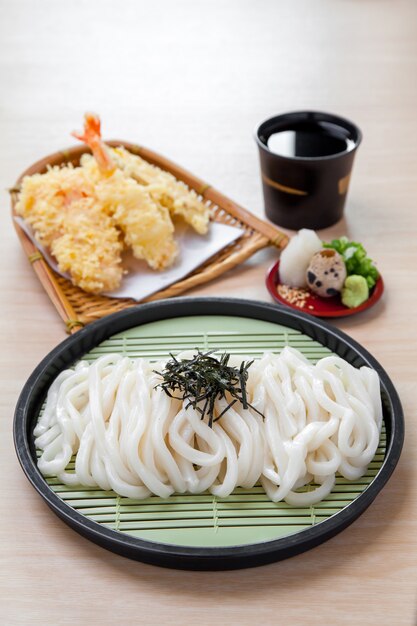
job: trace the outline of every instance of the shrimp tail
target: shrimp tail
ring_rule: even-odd
[[[84,128],[83,132],[72,131],[71,135],[85,143],[89,146],[100,169],[104,174],[109,175],[113,173],[116,167],[101,137],[101,124],[99,116],[93,113],[86,113],[84,117]]]

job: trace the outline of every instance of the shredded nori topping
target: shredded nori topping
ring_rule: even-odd
[[[208,415],[208,423],[210,427],[227,412],[229,408],[239,401],[245,410],[249,407],[263,417],[264,416],[247,401],[246,385],[248,377],[248,371],[253,361],[242,361],[239,368],[228,365],[231,354],[225,352],[217,358],[211,355],[217,351],[213,350],[204,353],[197,349],[192,359],[184,359],[178,360],[174,355],[170,354],[171,358],[166,364],[162,372],[154,371],[164,380],[156,386],[162,388],[169,397],[187,401],[186,408],[192,407],[200,413],[202,421]],[[226,398],[227,393],[228,406],[215,418],[215,400]],[[174,395],[177,391],[181,395]]]

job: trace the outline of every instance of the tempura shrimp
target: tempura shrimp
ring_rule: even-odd
[[[99,116],[93,113],[86,113],[84,117],[84,128],[83,132],[74,131],[71,133],[74,137],[87,144],[90,148],[96,160],[101,172],[106,175],[110,175],[116,170],[116,165],[110,155],[109,150],[102,140],[101,135],[101,122]]]
[[[119,232],[111,218],[104,212],[102,204],[95,194],[93,186],[81,168],[67,166],[62,168],[56,167],[50,168],[46,173],[25,177],[22,182],[21,191],[15,210],[33,229],[36,237],[41,244],[49,249],[56,259],[60,271],[69,273],[74,284],[91,293],[99,293],[116,289],[120,284],[123,273],[121,262],[122,242]]]
[[[144,187],[117,167],[113,158],[115,151],[108,148],[101,139],[100,120],[96,115],[90,113],[85,115],[84,132],[72,134],[88,144],[94,156],[86,155],[82,157],[81,164],[88,174],[90,180],[94,180],[96,193],[107,214],[111,216],[117,225],[122,231],[126,245],[132,248],[134,256],[139,259],[143,259],[154,269],[161,270],[171,265],[177,256],[178,250],[174,237],[174,227],[167,208],[156,202]]]
[[[170,173],[157,167],[122,147],[114,148],[108,148],[102,140],[100,120],[98,116],[92,113],[85,114],[84,133],[71,133],[77,138],[86,143],[90,148],[103,175],[111,175],[117,167],[128,177],[136,181],[140,186],[144,187],[154,202],[161,208],[167,209],[172,216],[180,216],[200,234],[207,233],[210,214],[210,210],[206,203],[202,202],[195,191],[187,187],[183,182],[178,180]]]

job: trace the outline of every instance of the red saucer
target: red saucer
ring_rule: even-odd
[[[318,317],[342,317],[352,315],[366,310],[375,304],[382,296],[384,289],[384,285],[382,277],[380,275],[375,285],[370,292],[370,297],[364,303],[357,307],[353,308],[349,308],[342,304],[340,296],[336,296],[328,298],[323,298],[312,293],[307,297],[305,302],[302,307],[290,303],[286,300],[278,293],[277,288],[280,284],[279,273],[279,267],[280,261],[278,261],[268,270],[266,278],[266,285],[270,294],[276,302],[287,306],[296,310],[305,312]]]

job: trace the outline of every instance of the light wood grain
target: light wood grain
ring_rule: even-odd
[[[412,0],[383,1],[365,0],[216,0],[196,2],[191,0],[141,2],[99,0],[37,3],[28,0],[0,1],[0,82],[3,95],[0,112],[0,166],[2,210],[0,215],[1,277],[0,359],[1,407],[0,457],[2,485],[0,595],[0,624],[10,625],[121,624],[315,624],[408,625],[415,623],[417,556],[417,431],[416,334],[417,224],[416,209],[417,139],[417,4]],[[365,133],[357,156],[344,221],[321,234],[326,237],[344,234],[363,241],[385,277],[386,295],[373,309],[356,317],[335,324],[365,345],[387,369],[399,391],[406,414],[406,440],[402,458],[394,476],[369,510],[346,531],[314,550],[287,561],[252,570],[221,573],[189,573],[159,569],[114,556],[79,537],[52,514],[28,484],[16,461],[11,434],[13,408],[23,383],[39,360],[65,336],[63,325],[24,256],[10,222],[6,189],[33,161],[68,144],[68,131],[80,126],[83,110],[96,110],[102,114],[105,135],[123,137],[155,149],[188,169],[261,217],[263,213],[257,157],[252,131],[256,123],[272,113],[300,108],[325,109],[354,119]],[[263,280],[275,252],[263,251],[214,283],[197,289],[189,295],[230,295],[269,300]]]

